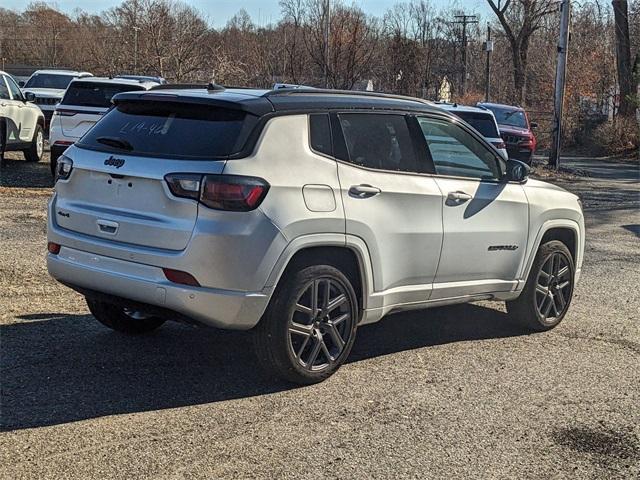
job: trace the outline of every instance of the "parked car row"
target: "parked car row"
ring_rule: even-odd
[[[533,130],[539,126],[534,122],[530,122],[526,112],[522,107],[491,103],[478,103],[475,107],[448,103],[438,103],[439,107],[454,114],[469,124],[485,137],[501,154],[505,159],[509,158],[519,160],[531,166],[537,143]]]
[[[49,132],[49,142],[51,146],[51,170],[54,174],[56,161],[65,149],[83,135],[111,105],[111,99],[117,92],[143,90],[166,83],[162,77],[130,75],[121,75],[111,78],[94,77],[91,73],[71,70],[37,70],[24,82],[16,82],[12,76],[5,72],[0,72],[0,152],[11,151],[23,151],[27,160],[35,162],[39,161],[43,155],[45,134]]]

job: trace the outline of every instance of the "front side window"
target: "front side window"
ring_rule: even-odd
[[[418,121],[423,133],[436,169],[436,174],[441,175],[496,180],[502,178],[498,160],[492,152],[468,132],[456,124],[443,120],[420,117]]]
[[[24,98],[20,89],[13,79],[11,77],[7,76],[6,75],[6,80],[13,99],[16,100],[22,101]]]
[[[9,90],[5,82],[5,77],[4,75],[0,75],[0,99],[6,99],[6,100],[10,99]]]
[[[419,172],[418,165],[411,137],[405,116],[392,114],[347,113],[339,115],[340,124],[344,135],[350,162],[363,167],[383,170],[413,172]]]

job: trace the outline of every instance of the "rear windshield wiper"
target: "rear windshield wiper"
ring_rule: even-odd
[[[126,140],[120,138],[114,137],[108,137],[103,136],[96,138],[96,141],[105,145],[124,150],[131,151],[133,150],[133,146]]]

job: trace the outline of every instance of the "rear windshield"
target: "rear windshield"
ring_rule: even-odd
[[[486,138],[499,138],[500,136],[493,118],[490,114],[475,112],[452,112],[456,115],[461,118],[475,129]]]
[[[111,106],[111,99],[115,94],[128,91],[136,91],[143,90],[143,86],[134,85],[75,81],[70,84],[65,94],[61,103],[67,105],[90,107],[105,107],[107,108]]]
[[[192,159],[203,159],[226,156],[240,151],[257,121],[257,117],[240,111],[209,106],[164,102],[127,102],[119,104],[111,110],[91,129],[82,138],[78,144],[91,149],[150,156]]]
[[[25,84],[24,88],[41,88],[60,89],[64,90],[75,77],[73,75],[53,74],[33,74]]]

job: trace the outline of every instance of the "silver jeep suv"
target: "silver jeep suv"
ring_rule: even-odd
[[[253,329],[259,361],[281,377],[300,383],[319,382],[333,373],[348,357],[359,326],[377,321],[391,312],[488,299],[505,300],[510,313],[532,330],[547,330],[558,324],[566,314],[581,267],[584,244],[583,214],[577,197],[557,187],[527,178],[528,168],[518,161],[505,161],[479,133],[458,118],[418,99],[378,94],[286,88],[272,91],[210,87],[202,89],[171,87],[145,92],[128,92],[114,96],[114,107],[59,159],[55,192],[49,204],[47,265],[52,276],[85,296],[90,310],[101,323],[122,333],[139,334],[154,330],[168,319],[228,329]]]

